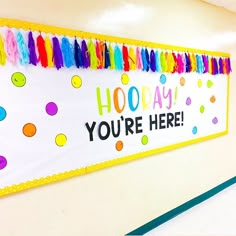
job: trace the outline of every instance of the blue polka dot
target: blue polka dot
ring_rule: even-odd
[[[160,82],[161,84],[165,84],[167,79],[165,75],[163,73],[160,77]]]
[[[198,129],[195,125],[192,130],[192,132],[195,136],[196,133],[197,135]]]
[[[6,117],[7,114],[5,109],[4,108],[0,106],[0,121],[3,121]]]

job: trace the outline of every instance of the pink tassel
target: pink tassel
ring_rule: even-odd
[[[17,46],[16,38],[15,37],[12,31],[8,29],[6,36],[6,47],[7,55],[9,62],[13,63],[14,64],[16,63],[19,57]]]
[[[136,50],[136,63],[137,69],[141,70],[143,67],[142,63],[141,54],[139,47],[137,47]]]

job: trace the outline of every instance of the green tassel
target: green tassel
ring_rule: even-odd
[[[115,69],[115,63],[114,56],[114,52],[113,48],[111,44],[109,44],[109,48],[110,62],[111,66],[110,64],[110,69],[113,69],[111,70]]]
[[[97,69],[98,61],[98,59],[96,55],[96,50],[95,45],[91,39],[90,40],[88,44],[88,49],[90,57],[90,67],[93,69]]]

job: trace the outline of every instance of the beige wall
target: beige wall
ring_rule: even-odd
[[[233,72],[231,78],[230,125],[229,135],[206,142],[147,158],[55,184],[0,199],[0,235],[5,236],[90,236],[94,235],[109,236],[120,236],[184,202],[234,176],[236,172],[235,143],[236,139],[236,82],[234,76]],[[127,1],[139,7],[141,22],[132,15],[126,17],[125,21],[118,22],[113,19],[104,23],[102,17],[117,9],[122,5],[122,1],[96,0],[69,0],[65,1],[55,0],[0,0],[0,16],[9,17],[95,32],[177,45],[191,46],[204,49],[213,49],[226,51],[232,54],[232,60],[233,70],[236,70],[236,14],[231,13],[196,0],[151,0]],[[145,9],[149,12],[147,16],[140,9]],[[111,17],[115,16],[114,11]]]

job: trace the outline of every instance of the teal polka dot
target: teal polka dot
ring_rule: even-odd
[[[5,109],[4,108],[0,106],[0,121],[3,121],[6,117],[7,114]]]
[[[192,132],[195,136],[196,133],[197,135],[198,129],[195,125],[192,130]]]
[[[167,80],[166,76],[163,74],[160,76],[160,82],[161,84],[165,84]]]

